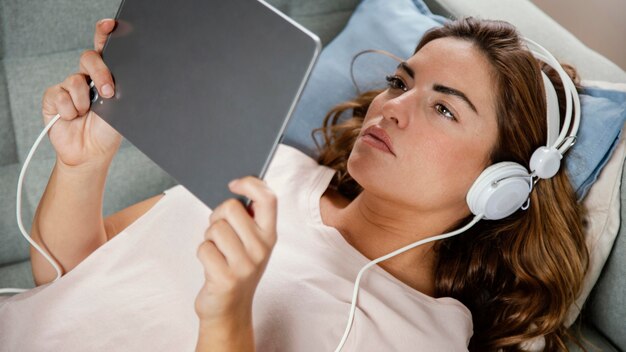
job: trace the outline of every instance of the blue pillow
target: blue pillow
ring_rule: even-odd
[[[584,198],[591,186],[597,179],[600,172],[607,162],[616,146],[626,119],[626,92],[588,87],[584,87],[583,92],[580,96],[581,102],[581,121],[575,145],[564,155],[565,167],[579,199]]]
[[[322,52],[301,97],[287,128],[282,142],[295,147],[312,156],[316,156],[316,147],[311,135],[312,130],[321,126],[325,115],[335,105],[354,98],[357,94],[350,77],[350,64],[354,55],[366,49],[379,49],[388,51],[402,58],[410,58],[419,40],[428,29],[441,25],[447,19],[432,14],[421,0],[363,0],[355,10],[345,28]],[[595,88],[589,88],[581,95],[582,117],[577,141],[565,157],[565,166],[579,198],[583,198],[608,160],[617,142],[618,136],[626,118],[626,93]],[[359,72],[355,66],[355,75]]]

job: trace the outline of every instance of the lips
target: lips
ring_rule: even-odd
[[[393,145],[390,138],[383,128],[376,125],[372,125],[363,131],[362,136],[368,135],[381,142],[388,148],[391,153],[395,156],[395,153],[393,149]]]

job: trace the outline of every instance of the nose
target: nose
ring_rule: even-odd
[[[415,99],[411,97],[411,90],[395,97],[385,102],[382,106],[382,114],[384,119],[387,119],[393,122],[400,128],[405,128],[409,121],[411,101],[415,101]]]

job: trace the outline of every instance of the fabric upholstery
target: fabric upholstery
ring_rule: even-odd
[[[522,34],[533,39],[553,53],[557,53],[556,58],[563,62],[569,63],[578,68],[582,79],[615,82],[626,82],[626,72],[609,60],[586,46],[578,39],[541,10],[529,0],[485,0],[477,1],[455,0],[424,0],[435,12],[450,17],[473,16],[481,18],[500,19],[515,24]],[[602,21],[598,18],[587,20],[594,21]]]
[[[0,66],[0,126],[2,126],[0,129],[0,166],[8,165],[17,161],[14,130],[10,112],[9,98],[4,70],[4,66]]]
[[[0,166],[0,198],[2,201],[0,208],[0,256],[2,264],[17,262],[28,258],[28,250],[29,244],[22,236],[18,236],[15,212],[15,194],[20,165],[16,163],[11,165]],[[24,220],[24,225],[29,229],[33,214],[29,203],[24,201],[22,209]],[[4,287],[2,284],[6,277],[0,275],[0,287]]]
[[[585,349],[584,351],[581,347],[574,343],[568,343],[568,350],[571,352],[619,352],[617,348],[612,345],[596,328],[589,324],[580,324],[572,328],[572,332],[578,336],[580,336],[580,342]]]
[[[565,167],[579,199],[583,198],[597,179],[598,175],[609,159],[615,147],[622,128],[626,120],[626,92],[583,86],[583,91],[580,95],[581,107],[581,121],[575,145],[569,150],[564,160]]]
[[[14,288],[31,288],[36,287],[32,277],[32,269],[30,261],[21,261],[19,262],[13,263],[0,267],[0,287],[5,288],[9,287]]]
[[[114,17],[121,0],[103,0],[93,1],[59,0],[27,1],[17,0],[3,0],[0,4],[2,23],[4,34],[4,58],[15,57],[19,58],[30,57],[82,48],[91,48],[93,44],[93,28],[97,20],[106,17]]]
[[[626,274],[626,223],[622,221],[619,232],[611,253],[605,265],[599,281],[597,282],[590,298],[589,305],[586,310],[586,317],[610,340],[622,350],[626,350],[626,318]],[[622,220],[626,217],[626,194],[624,184],[626,181],[626,173],[622,174],[621,211],[621,218]]]

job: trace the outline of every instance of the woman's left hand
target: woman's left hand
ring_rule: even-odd
[[[235,199],[229,199],[218,206],[210,216],[210,225],[205,234],[205,240],[198,248],[197,255],[205,270],[205,283],[195,300],[195,310],[200,320],[201,325],[210,326],[229,324],[235,326],[250,326],[253,296],[263,273],[276,240],[277,199],[274,193],[265,182],[255,177],[249,176],[229,182],[229,188],[233,193],[243,195],[252,201],[251,215],[242,203]]]

